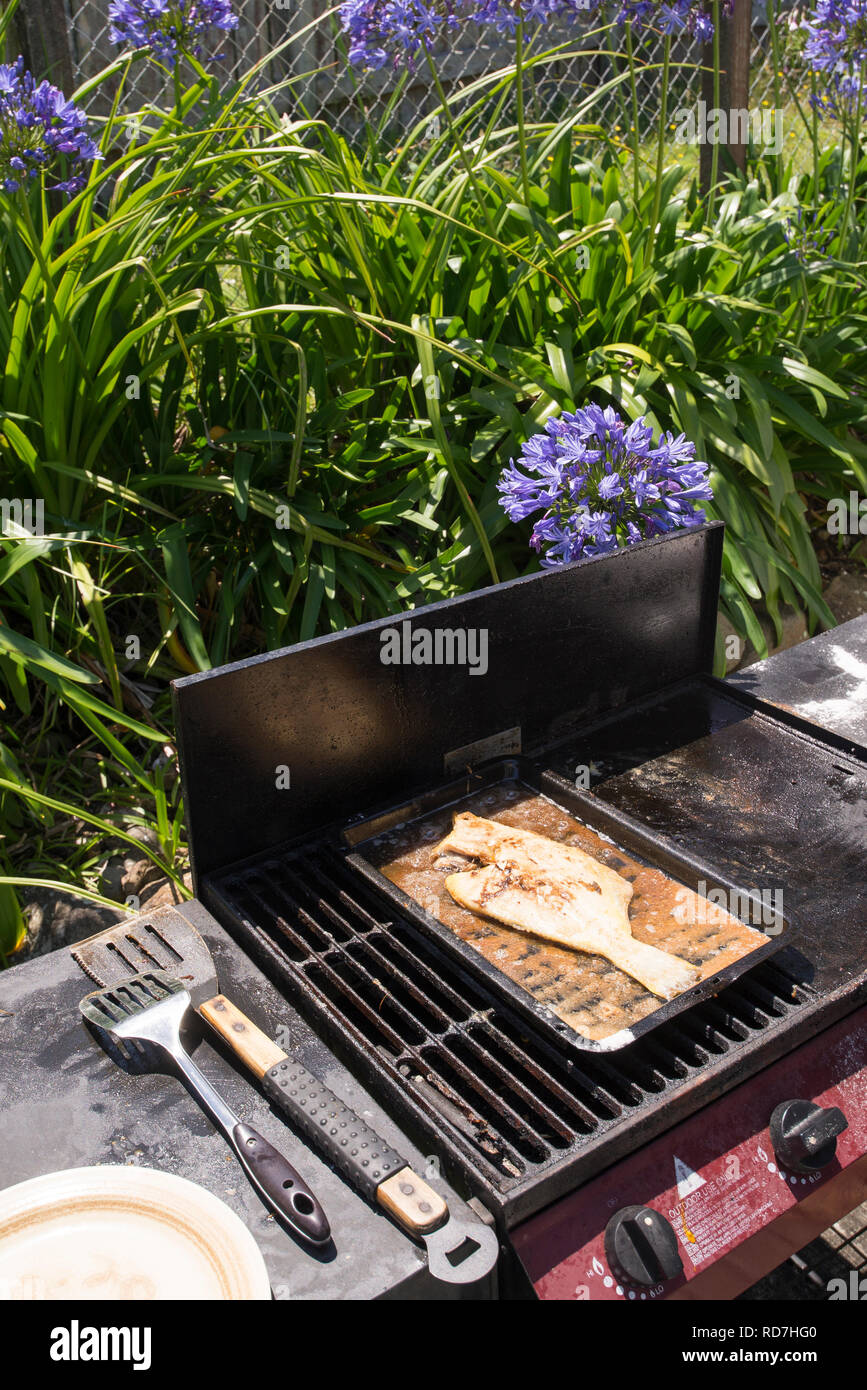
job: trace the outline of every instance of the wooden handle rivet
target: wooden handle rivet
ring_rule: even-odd
[[[427,1232],[436,1227],[449,1214],[445,1200],[421,1178],[408,1167],[403,1167],[400,1171],[382,1181],[377,1188],[377,1201],[404,1229],[416,1234]]]
[[[236,1053],[259,1078],[263,1077],[279,1065],[285,1066],[287,1060],[285,1052],[223,996],[218,996],[201,1004],[199,1011],[231,1046]]]

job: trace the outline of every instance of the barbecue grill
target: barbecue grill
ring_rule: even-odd
[[[853,738],[834,734],[711,676],[723,530],[712,523],[575,565],[548,571],[176,682],[174,694],[194,882],[198,897],[459,1187],[492,1213],[504,1240],[503,1288],[518,1291],[526,1274],[541,1298],[732,1297],[862,1199],[867,1185],[867,875],[867,750]],[[382,827],[403,826],[510,777],[684,883],[780,891],[785,908],[759,951],[709,981],[684,1007],[666,1006],[606,1047],[580,1046],[532,999],[386,880],[365,850]],[[460,658],[485,634],[486,670]],[[397,630],[408,661],[382,659]],[[589,770],[589,787],[576,788],[576,768]],[[448,644],[415,639],[448,631]]]

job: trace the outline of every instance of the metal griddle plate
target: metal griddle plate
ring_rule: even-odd
[[[725,912],[721,917],[710,901],[692,896],[700,883],[711,889],[741,895],[739,912],[755,924],[763,921],[760,907],[746,904],[747,885],[736,885],[699,860],[663,845],[644,827],[551,774],[545,774],[546,795],[541,795],[539,779],[526,760],[506,759],[343,830],[351,865],[390,899],[426,933],[433,936],[530,1019],[564,1043],[579,1050],[613,1051],[622,1047],[720,989],[784,944],[792,924],[783,914],[758,931]],[[446,875],[469,861],[451,854],[434,862],[431,850],[448,832],[455,813],[463,810],[577,845],[634,883],[630,915],[634,936],[691,961],[702,974],[696,986],[666,1004],[603,958],[565,949],[486,919],[456,905],[445,888]]]

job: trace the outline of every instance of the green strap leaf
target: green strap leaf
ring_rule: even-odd
[[[65,657],[53,652],[3,624],[0,624],[0,646],[12,659],[21,663],[30,668],[35,667],[52,673],[82,685],[100,684],[99,677],[92,672],[84,670]]]

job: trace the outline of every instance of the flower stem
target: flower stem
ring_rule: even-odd
[[[667,33],[664,37],[662,77],[660,100],[660,112],[656,159],[654,192],[649,235],[644,263],[646,268],[650,264],[654,248],[661,205],[661,186],[665,147],[665,135],[667,119],[668,93],[670,66],[671,36]]]
[[[857,96],[855,117],[851,133],[851,148],[849,176],[841,242],[841,248],[845,253],[851,216],[860,150],[860,135],[863,106],[865,78],[865,66],[862,61],[859,78],[859,87]]]
[[[815,73],[811,73],[811,82],[812,122],[811,135],[813,154],[813,201],[817,204],[819,193],[819,162],[820,164],[818,133],[818,125],[819,115],[817,105],[817,86]]]
[[[434,86],[440,101],[451,136],[483,214],[489,236],[493,239],[497,239],[487,202],[483,197],[474,169],[455,126],[445,93],[427,44],[422,44]]]
[[[721,65],[720,36],[720,11],[719,0],[713,0],[712,11],[713,29],[713,102],[715,112],[720,110]],[[719,166],[719,142],[714,140],[711,151],[711,164],[708,195],[708,221],[712,223],[713,219]]]
[[[628,128],[630,120],[625,99],[623,85],[619,80],[621,76],[621,69],[620,64],[622,56],[615,47],[612,37],[611,26],[607,26],[605,30],[605,42],[611,66],[612,77],[617,79],[616,85],[613,89],[616,99],[619,115],[624,131]]]
[[[26,233],[25,241],[39,266],[44,285],[44,292],[50,316],[56,319],[61,336],[68,335],[80,367],[88,384],[92,384],[92,377],[71,320],[60,313],[56,305],[54,282],[50,268],[45,258],[40,237],[34,224],[26,189],[21,189],[18,196],[18,205],[21,210],[23,226]]]
[[[637,211],[640,197],[639,132],[639,108],[634,57],[631,20],[627,20],[625,26],[626,49],[630,76],[632,111],[633,184],[633,194],[635,206]]]
[[[774,70],[773,77],[774,113],[775,128],[781,112],[781,94],[779,78],[781,67],[781,53],[776,21],[775,0],[767,0],[766,8],[767,18],[771,41]],[[776,157],[776,194],[781,194],[784,169],[784,156],[782,149]]]
[[[523,20],[519,19],[516,30],[516,98],[521,180],[525,205],[530,209],[531,205],[526,145],[524,76],[523,71],[524,39]]]
[[[839,242],[839,259],[846,259],[848,254],[848,239],[860,151],[860,140],[865,80],[865,62],[861,62],[858,91],[855,105],[854,118],[849,128],[850,142],[850,163],[846,197]]]

